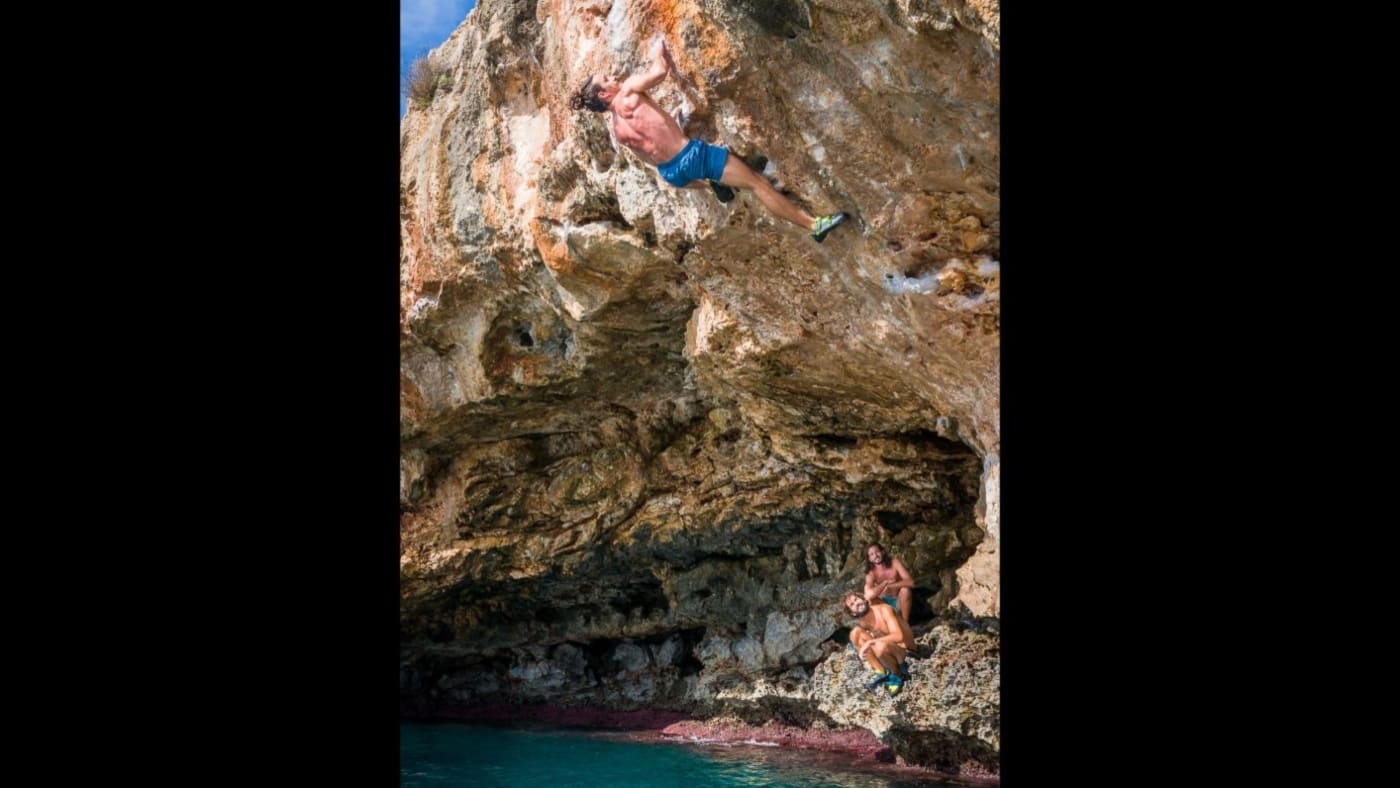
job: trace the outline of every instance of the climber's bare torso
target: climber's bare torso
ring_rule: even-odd
[[[674,119],[664,111],[647,93],[630,91],[624,83],[611,106],[612,128],[618,142],[630,148],[654,167],[673,158],[687,145],[688,139]]]

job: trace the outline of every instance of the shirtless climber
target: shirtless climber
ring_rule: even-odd
[[[843,605],[846,612],[857,620],[850,633],[850,641],[875,672],[869,686],[874,689],[883,684],[892,696],[899,693],[908,677],[905,656],[915,646],[912,631],[902,617],[890,606],[882,602],[870,604],[861,591],[853,591],[844,596]]]
[[[866,573],[864,581],[864,591],[866,598],[872,603],[882,600],[894,608],[908,622],[912,605],[912,592],[914,582],[906,565],[899,559],[889,554],[881,544],[873,543],[866,548]]]
[[[724,203],[734,198],[731,187],[751,189],[770,213],[808,231],[817,242],[822,242],[830,231],[848,217],[844,212],[814,217],[792,203],[776,190],[767,179],[759,175],[722,147],[710,145],[699,139],[687,139],[676,120],[662,110],[646,91],[659,84],[675,66],[663,39],[658,37],[651,50],[651,66],[645,73],[632,76],[620,83],[612,75],[592,74],[570,99],[569,106],[573,110],[610,111],[611,127],[617,140],[654,166],[668,183],[679,188],[698,186],[700,180],[708,180],[717,197]]]

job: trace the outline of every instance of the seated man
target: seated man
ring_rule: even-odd
[[[600,74],[591,75],[571,98],[569,105],[574,110],[586,109],[597,112],[610,112],[610,126],[617,140],[654,166],[668,183],[679,188],[699,186],[702,180],[709,180],[720,200],[727,202],[734,196],[729,187],[751,189],[770,213],[808,231],[814,240],[821,242],[832,229],[848,217],[844,212],[814,217],[789,201],[767,181],[722,147],[712,146],[698,139],[687,139],[675,119],[665,112],[646,92],[664,79],[674,65],[663,39],[658,38],[652,49],[652,66],[644,74],[632,76],[620,83],[611,76]]]
[[[898,694],[909,677],[904,661],[908,651],[914,647],[913,635],[907,623],[889,606],[882,603],[870,604],[860,592],[852,591],[844,597],[843,606],[847,613],[857,619],[850,633],[850,641],[875,672],[874,679],[867,685],[873,689],[883,684],[891,695]]]
[[[866,572],[864,584],[865,597],[871,602],[881,599],[895,608],[907,622],[909,617],[914,583],[908,569],[902,561],[889,555],[879,543],[868,545],[866,552]]]

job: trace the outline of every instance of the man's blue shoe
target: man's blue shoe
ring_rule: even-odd
[[[885,687],[891,696],[897,695],[902,690],[905,680],[896,674],[888,674],[888,679]]]

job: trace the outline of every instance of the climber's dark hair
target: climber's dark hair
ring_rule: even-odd
[[[594,79],[591,74],[570,98],[569,107],[573,110],[581,110],[585,109],[596,112],[602,112],[608,110],[608,105],[596,96],[602,90],[602,86],[594,83]]]

